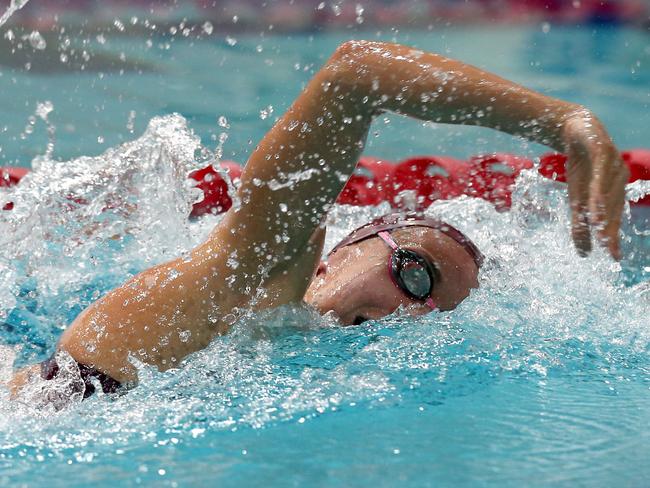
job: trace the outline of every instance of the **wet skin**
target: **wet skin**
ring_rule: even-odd
[[[340,249],[329,257],[327,263],[321,264],[305,295],[305,301],[322,313],[333,312],[343,324],[348,325],[371,319],[379,319],[392,313],[399,307],[405,308],[410,315],[430,314],[431,309],[421,301],[410,298],[390,280],[387,264],[392,250],[380,239],[376,237]],[[478,270],[474,261],[464,248],[454,240],[437,230],[417,228],[393,230],[391,234],[400,247],[414,250],[435,265],[439,272],[439,280],[435,284],[432,294],[433,301],[441,311],[451,310],[467,297],[472,289],[478,287]]]

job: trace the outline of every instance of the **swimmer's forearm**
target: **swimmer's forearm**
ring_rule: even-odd
[[[562,135],[562,131],[567,119],[587,111],[578,105],[546,96],[467,64],[438,55],[395,44],[362,41],[346,43],[340,50],[340,54],[332,68],[338,70],[346,84],[345,90],[355,93],[360,100],[360,110],[365,110],[368,105],[379,111],[387,110],[426,120],[443,123],[483,126],[526,138],[549,146],[559,151],[565,150]]]

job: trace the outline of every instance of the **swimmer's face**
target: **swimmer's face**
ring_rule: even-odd
[[[411,315],[420,315],[432,311],[425,303],[410,298],[392,282],[388,269],[388,260],[392,251],[378,236],[340,248],[329,257],[327,264],[321,264],[305,296],[305,301],[318,309],[320,313],[334,312],[344,325],[357,324],[370,319],[378,319],[390,314],[402,305]],[[461,245],[451,238],[438,230],[422,227],[412,227],[392,231],[391,235],[400,247],[412,249],[435,265],[439,272],[439,278],[433,287],[432,298],[440,310],[451,310],[469,295],[471,289],[478,286],[478,269],[473,259]]]

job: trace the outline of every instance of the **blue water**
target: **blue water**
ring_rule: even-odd
[[[162,374],[142,367],[140,387],[119,399],[98,396],[60,412],[44,412],[0,397],[0,483],[4,486],[107,486],[112,485],[215,486],[645,486],[649,485],[650,399],[650,248],[647,212],[634,210],[624,216],[624,259],[619,266],[601,252],[579,260],[570,247],[564,188],[527,172],[519,180],[512,211],[498,214],[488,203],[467,199],[442,203],[429,210],[469,233],[488,257],[479,288],[455,311],[415,319],[397,315],[374,323],[345,329],[304,309],[284,309],[243,319],[230,334],[188,359],[180,369]],[[21,71],[2,68],[0,126],[5,126],[0,156],[5,164],[28,164],[36,155],[34,176],[9,194],[18,207],[0,221],[0,376],[11,365],[38,361],[51,352],[63,327],[91,301],[145,267],[188,249],[208,233],[216,219],[188,223],[185,217],[194,195],[179,176],[218,153],[241,162],[326,56],[349,35],[237,36],[234,47],[217,35],[201,40],[178,37],[129,38],[106,35],[106,44],[92,43],[93,48],[140,61],[140,73],[113,61],[80,74],[63,65],[56,69]],[[613,29],[533,28],[437,29],[431,32],[383,33],[379,36],[457,57],[543,91],[590,106],[602,118],[621,147],[650,147],[650,73],[648,37],[638,31]],[[392,116],[375,122],[367,153],[397,159],[415,154],[442,153],[463,157],[485,151],[508,150],[534,157],[544,148],[482,129],[432,126]],[[387,209],[336,208],[330,219],[329,246],[357,224]],[[55,132],[53,159],[47,158],[47,123],[37,116],[32,133],[21,137],[38,104],[49,100],[55,109],[46,118]],[[72,205],[69,196],[86,196],[94,205]],[[273,115],[259,115],[271,105]],[[376,38],[376,32],[354,36]]]

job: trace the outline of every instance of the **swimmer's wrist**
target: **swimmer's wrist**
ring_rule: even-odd
[[[551,147],[556,151],[562,153],[566,152],[571,139],[575,136],[575,132],[571,129],[577,125],[583,126],[586,123],[592,122],[596,124],[600,124],[596,116],[587,108],[581,105],[566,102],[564,107],[558,109],[556,113],[557,117],[553,124],[552,129],[547,145]]]
[[[579,144],[586,147],[589,146],[593,152],[592,157],[598,154],[608,154],[613,155],[617,153],[616,147],[604,126],[597,116],[591,111],[585,107],[578,105],[576,109],[568,113],[562,124],[562,137],[560,151],[567,152],[572,145]]]

